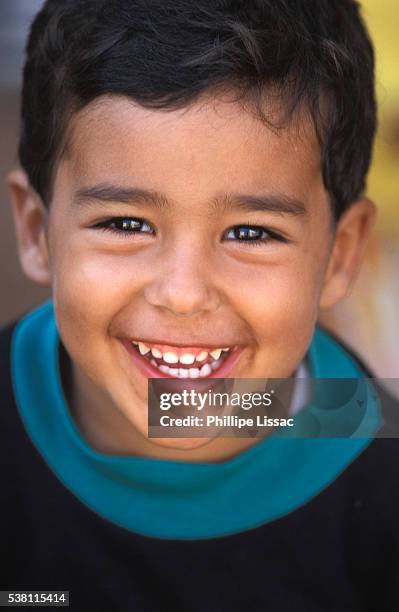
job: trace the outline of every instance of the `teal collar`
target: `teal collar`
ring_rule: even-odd
[[[89,508],[104,518],[126,529],[151,537],[174,539],[199,539],[223,536],[254,528],[288,513],[309,501],[330,484],[368,445],[379,424],[378,407],[368,386],[364,386],[368,409],[367,418],[355,411],[356,426],[351,428],[352,438],[299,438],[279,432],[268,437],[252,448],[223,463],[189,463],[134,457],[104,455],[93,450],[85,441],[72,420],[61,386],[58,358],[59,338],[52,305],[50,301],[30,313],[19,322],[14,332],[12,346],[12,375],[16,400],[20,415],[28,434],[45,461],[63,484]],[[316,329],[308,355],[311,376],[318,378],[344,378],[361,379],[363,375],[356,363],[342,348],[325,333]],[[309,411],[304,409],[300,427],[317,424],[319,435],[324,435],[320,424],[330,411],[316,401],[320,392],[320,402],[327,395],[317,388]]]

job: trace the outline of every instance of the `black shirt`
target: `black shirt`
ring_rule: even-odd
[[[122,527],[96,513],[63,484],[35,447],[25,429],[16,406],[10,371],[10,345],[13,328],[7,328],[0,335],[0,418],[1,508],[0,538],[4,560],[0,583],[1,590],[69,590],[72,610],[156,612],[169,609],[175,612],[290,611],[300,612],[357,611],[393,612],[399,609],[399,444],[397,439],[375,439],[327,486],[315,496],[285,515],[256,527],[220,537],[189,539],[174,539],[150,537]],[[381,390],[384,404],[392,411],[397,405]]]

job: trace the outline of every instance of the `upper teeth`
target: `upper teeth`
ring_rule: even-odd
[[[163,359],[163,361],[169,364],[176,364],[179,362],[185,365],[192,365],[195,361],[200,362],[204,361],[210,355],[213,360],[218,360],[223,350],[228,352],[229,348],[218,348],[210,351],[202,350],[199,354],[195,355],[189,352],[179,355],[170,350],[163,352],[159,349],[155,347],[150,347],[142,342],[133,342],[133,344],[137,345],[141,355],[146,355],[151,351],[152,356],[158,359]]]
[[[157,350],[157,354],[159,353],[159,355],[155,355],[154,354],[154,349],[152,349],[152,354],[155,356],[159,356],[160,359],[162,357],[165,362],[173,364],[178,362],[179,360],[178,355],[172,352],[168,351],[164,353],[161,353],[163,352]]]
[[[141,342],[138,342],[138,346],[140,354],[143,355],[147,354],[150,350],[150,349],[148,346]]]
[[[195,356],[189,353],[185,353],[180,356],[179,361],[183,364],[189,365],[194,363],[195,359]]]

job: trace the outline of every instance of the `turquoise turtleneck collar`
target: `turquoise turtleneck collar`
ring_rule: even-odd
[[[70,415],[61,384],[58,356],[59,338],[52,305],[50,301],[30,313],[18,323],[13,335],[12,348],[12,375],[17,406],[28,435],[45,461],[63,484],[89,508],[104,518],[124,528],[150,537],[174,539],[198,539],[224,536],[254,528],[288,513],[306,503],[326,487],[365,449],[379,425],[379,409],[370,385],[360,380],[364,376],[355,362],[342,348],[324,332],[316,330],[307,356],[311,375],[315,378],[343,378],[360,379],[354,396],[345,399],[345,406],[337,406],[337,401],[326,401],[329,395],[321,381],[309,406],[296,417],[294,431],[278,431],[248,450],[223,463],[190,463],[134,457],[104,455],[93,450],[82,437]],[[300,438],[301,431],[313,431],[316,436],[331,436],[331,413],[341,414],[350,425],[349,438],[322,437]]]

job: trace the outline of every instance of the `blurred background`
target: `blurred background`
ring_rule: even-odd
[[[399,0],[361,0],[364,16],[375,44],[377,59],[377,88],[380,126],[375,148],[373,164],[368,183],[368,195],[377,203],[379,211],[377,226],[369,246],[365,264],[351,295],[341,305],[322,317],[321,322],[354,348],[377,376],[384,378],[399,378],[399,67]],[[4,178],[8,170],[16,164],[16,153],[18,136],[19,94],[24,43],[32,17],[41,6],[43,0],[0,0],[0,249],[0,325],[15,318],[48,297],[48,292],[35,286],[23,276],[19,266],[9,201],[4,184]]]

